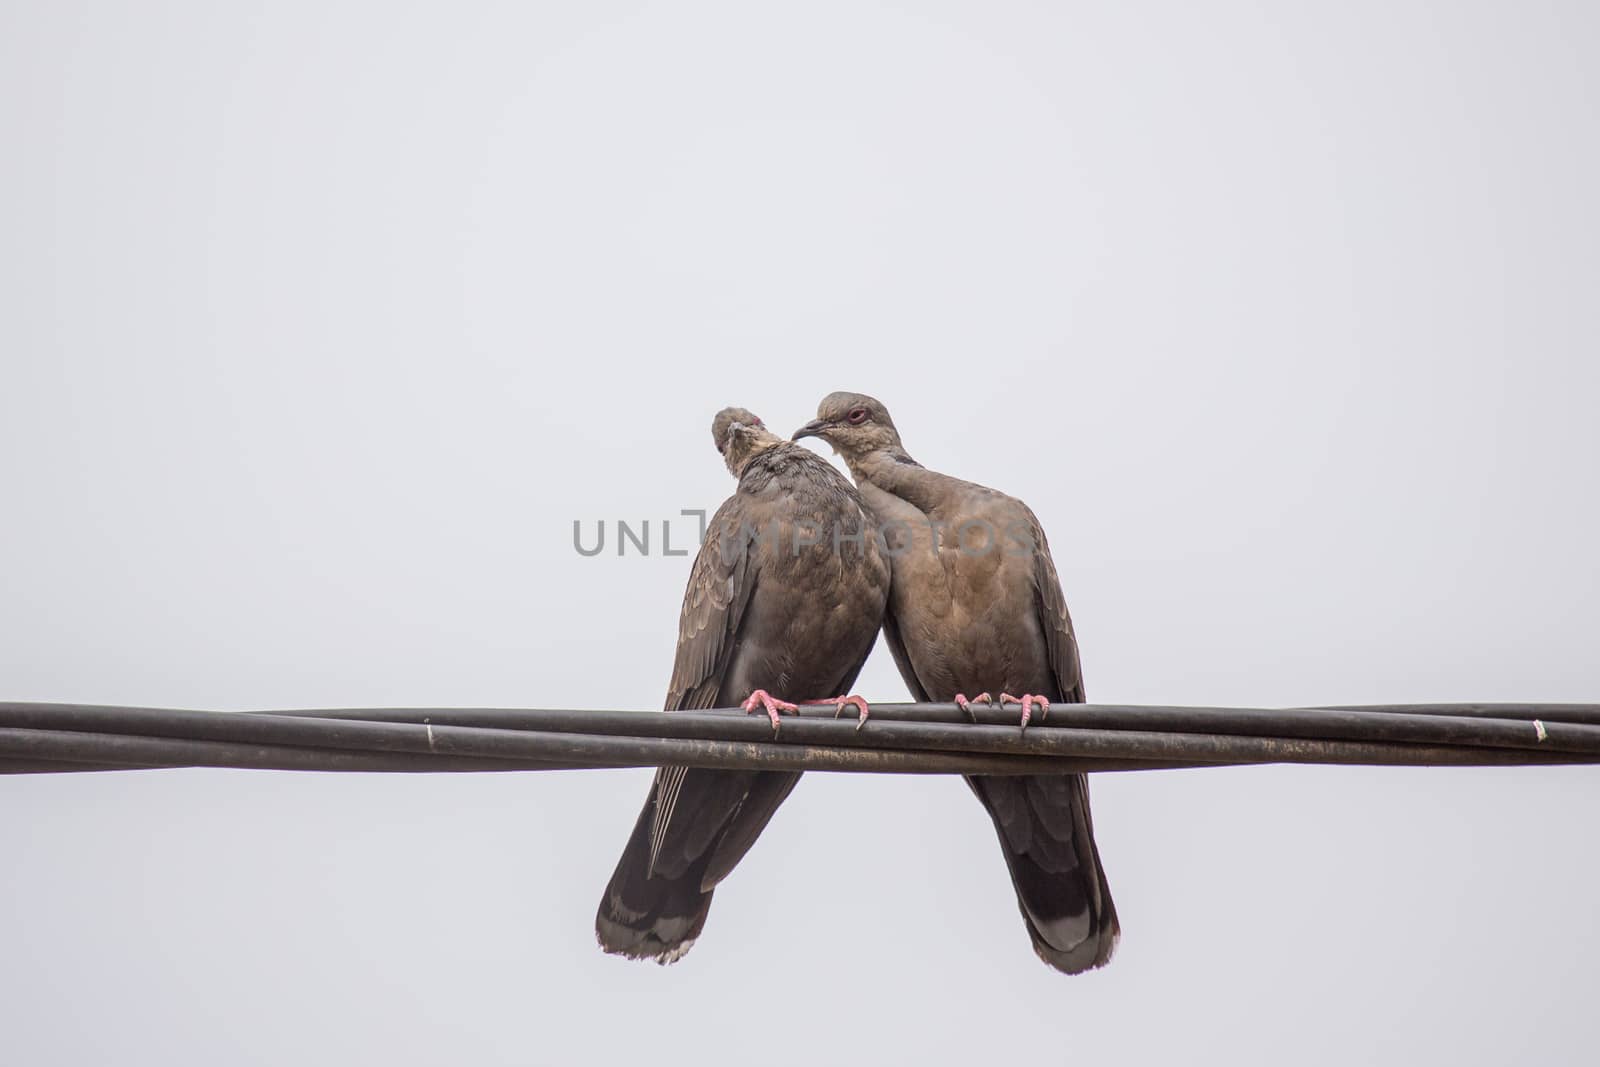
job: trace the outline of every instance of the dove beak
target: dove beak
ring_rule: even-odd
[[[824,420],[818,419],[807,423],[796,431],[791,437],[791,441],[797,441],[807,437],[824,437],[829,424]]]

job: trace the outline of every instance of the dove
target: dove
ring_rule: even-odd
[[[796,710],[796,702],[856,705],[864,722],[869,705],[849,691],[877,639],[890,587],[887,553],[856,488],[825,459],[769,431],[756,416],[741,408],[726,408],[713,421],[713,440],[739,487],[710,520],[684,592],[676,653],[665,704],[666,711],[742,706],[749,712],[765,712],[778,730],[780,713]],[[661,768],[598,908],[595,933],[605,952],[667,964],[682,958],[702,932],[715,888],[743,858],[801,777],[797,772],[709,770],[677,766]]]
[[[1078,644],[1049,547],[1035,514],[1021,501],[992,489],[927,469],[910,457],[884,404],[865,394],[835,392],[822,399],[815,419],[796,431],[792,439],[819,438],[843,458],[886,541],[893,569],[891,593],[883,625],[884,636],[906,685],[919,702],[953,701],[966,710],[972,698],[1021,704],[1021,726],[1053,704],[1085,701]],[[993,820],[1034,950],[1045,963],[1065,973],[1080,973],[1109,961],[1120,934],[1117,916],[1094,837],[1085,775],[1042,776],[967,776],[967,782]]]

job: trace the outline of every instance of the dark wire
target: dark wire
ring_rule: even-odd
[[[222,712],[87,705],[0,703],[0,773],[37,773],[169,767],[214,767],[330,771],[435,772],[573,769],[681,764],[708,768],[821,770],[853,772],[1025,774],[1288,763],[1430,766],[1501,766],[1600,762],[1600,705],[1458,704],[1275,709],[1059,704],[1023,732],[1016,709],[973,705],[970,717],[950,704],[875,705],[869,722],[858,731],[851,707],[837,720],[831,708],[806,707],[774,732],[767,718],[730,709],[673,713],[566,709],[340,709],[263,712]]]

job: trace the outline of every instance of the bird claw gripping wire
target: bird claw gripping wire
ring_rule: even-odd
[[[869,715],[869,703],[859,695],[842,695],[834,697],[801,701],[808,705],[836,705],[835,718],[840,717],[846,707],[853,705],[859,709],[859,713],[856,727],[858,731],[867,722]]]
[[[1003,692],[999,698],[999,702],[1002,706],[1007,703],[1021,704],[1021,711],[1020,728],[1025,731],[1030,722],[1031,714],[1031,705],[1037,705],[1040,711],[1039,718],[1041,722],[1045,720],[1050,708],[1050,703],[1044,697],[1034,694],[1025,694],[1019,697]]]
[[[756,713],[758,707],[764,710],[771,722],[775,734],[779,731],[780,723],[780,712],[798,713],[798,705],[775,698],[763,689],[755,689],[740,707],[747,713]]]
[[[974,702],[986,702],[993,706],[998,706],[998,703],[989,692],[985,691],[970,699],[963,694],[958,692],[953,701],[968,717],[970,721],[976,724],[978,720],[970,705]]]

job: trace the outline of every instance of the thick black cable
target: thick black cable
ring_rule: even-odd
[[[307,770],[418,771],[521,770],[660,765],[911,773],[1030,773],[1290,762],[1395,765],[1492,765],[1600,762],[1600,705],[1420,705],[1327,709],[1266,709],[1059,705],[1036,727],[1017,729],[1017,710],[973,705],[974,724],[949,705],[879,705],[863,730],[825,708],[806,708],[774,734],[766,719],[729,709],[671,714],[567,709],[337,709],[272,713],[231,713],[103,706],[0,703],[0,774],[193,765]]]

